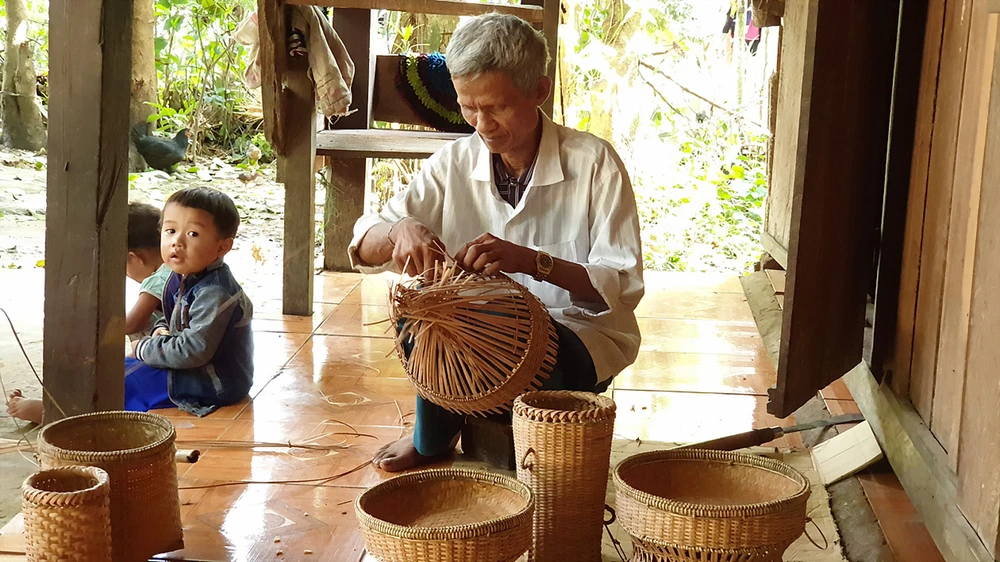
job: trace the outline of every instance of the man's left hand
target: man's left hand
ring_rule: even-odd
[[[467,269],[493,276],[499,272],[533,274],[535,269],[535,252],[528,248],[500,239],[489,233],[485,233],[463,246],[456,256],[456,261]]]

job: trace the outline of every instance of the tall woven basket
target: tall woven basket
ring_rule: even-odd
[[[117,562],[145,560],[156,554],[183,548],[175,459],[175,430],[169,420],[158,414],[114,411],[80,415],[64,419],[45,427],[39,435],[39,452],[43,469],[69,465],[97,466],[107,472],[110,484],[110,506],[113,558]]]
[[[535,495],[534,540],[528,559],[537,562],[600,562],[603,519],[616,405],[610,398],[591,393],[570,391],[537,391],[526,393],[515,400],[513,407],[513,427],[518,479],[529,485]]]
[[[28,477],[22,485],[22,506],[24,518],[27,561],[32,562],[111,562],[111,541],[108,474],[96,467],[69,466],[38,472]]]
[[[469,415],[485,415],[509,410],[514,399],[523,392],[540,387],[554,367],[558,348],[555,328],[544,305],[523,286],[503,275],[489,276],[462,271],[452,264],[409,282],[396,284],[390,295],[390,317],[400,328],[395,345],[408,377],[421,397],[452,412]]]
[[[671,450],[639,454],[622,461],[614,470],[614,480],[618,521],[631,537],[633,544],[633,562],[781,562],[783,553],[804,532],[810,483],[800,472],[777,460],[742,453],[700,450]]]
[[[381,562],[513,562],[521,557],[531,544],[531,522],[534,505],[531,491],[523,483],[506,476],[480,471],[457,469],[416,471],[387,480],[363,492],[355,502],[355,511],[364,536],[367,552]]]

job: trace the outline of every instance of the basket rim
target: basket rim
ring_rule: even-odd
[[[377,533],[405,540],[459,540],[496,535],[513,529],[521,525],[530,525],[534,510],[534,495],[527,485],[511,477],[480,470],[449,468],[451,469],[428,469],[408,473],[388,479],[369,488],[360,494],[354,502],[356,515],[362,528],[366,528]],[[516,513],[492,520],[475,523],[427,528],[411,527],[387,522],[372,515],[364,509],[363,502],[377,494],[399,488],[414,483],[436,480],[454,480],[467,479],[483,483],[498,485],[516,493],[526,500],[526,506]]]
[[[68,465],[38,471],[28,476],[22,484],[22,493],[32,498],[42,496],[54,498],[63,498],[67,499],[84,496],[89,496],[100,491],[109,485],[109,476],[107,472],[99,467],[78,465]],[[36,483],[42,478],[56,475],[61,473],[66,474],[82,474],[94,479],[93,485],[85,488],[65,492],[46,490],[36,487]]]
[[[517,397],[513,404],[513,413],[533,421],[553,423],[582,422],[586,423],[602,421],[614,418],[616,413],[616,404],[612,398],[591,392],[564,390],[535,390],[526,392]],[[570,398],[586,402],[591,406],[584,410],[567,410],[551,408],[543,408],[530,404],[531,400],[542,396],[556,398]]]
[[[82,414],[65,418],[52,423],[44,427],[39,434],[38,438],[40,452],[58,454],[62,458],[69,458],[73,460],[85,460],[89,462],[96,462],[110,460],[116,460],[126,456],[131,457],[155,451],[173,443],[176,437],[176,430],[173,424],[164,416],[148,412],[137,412],[118,410]],[[51,434],[60,429],[80,421],[104,420],[117,421],[127,420],[147,422],[160,428],[166,430],[166,435],[152,443],[141,447],[111,451],[84,451],[62,447],[54,444],[46,438],[47,434]]]
[[[810,493],[810,482],[800,471],[778,460],[746,453],[697,449],[670,450],[652,451],[631,456],[622,461],[615,467],[613,475],[616,492],[654,508],[683,516],[712,518],[755,517],[769,515],[782,511],[790,504],[799,501]],[[634,488],[623,479],[622,472],[640,465],[675,460],[683,460],[734,463],[775,473],[797,482],[799,486],[795,493],[786,497],[765,502],[747,504],[707,505],[683,502],[661,497]]]

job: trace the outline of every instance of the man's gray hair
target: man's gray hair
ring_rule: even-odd
[[[550,58],[548,47],[544,36],[523,19],[510,15],[493,12],[470,19],[455,31],[448,45],[446,63],[452,77],[464,78],[498,70],[507,73],[517,87],[526,93],[533,91],[541,77],[545,75]]]

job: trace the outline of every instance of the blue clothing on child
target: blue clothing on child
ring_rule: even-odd
[[[238,402],[248,395],[253,377],[252,305],[224,262],[220,258],[199,274],[185,276],[171,275],[163,294],[162,306],[165,316],[154,328],[168,328],[169,335],[143,338],[136,347],[135,358],[148,368],[136,367],[126,378],[126,402],[134,405],[155,404],[163,389],[158,380],[165,380],[167,394],[171,402],[184,410],[202,417],[220,407]]]

